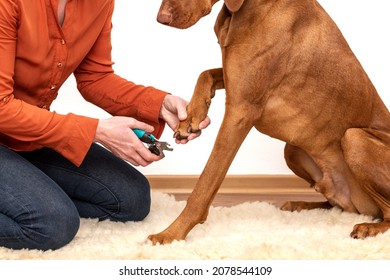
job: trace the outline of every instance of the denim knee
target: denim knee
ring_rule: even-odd
[[[125,222],[128,221],[141,221],[147,217],[150,211],[151,202],[150,185],[146,177],[140,174],[136,181],[136,187],[133,181],[125,188],[126,190],[122,195],[121,200],[120,213],[117,220]]]
[[[72,241],[76,235],[79,229],[80,225],[80,218],[76,210],[76,213],[64,213],[60,216],[55,217],[56,221],[52,226],[52,235],[46,238],[46,247],[54,250],[62,247],[66,245]]]
[[[73,240],[77,233],[80,225],[80,217],[75,207],[62,208],[60,207],[50,213],[42,214],[40,222],[35,224],[31,227],[22,225],[22,231],[27,235],[29,235],[29,239],[32,240],[33,245],[28,246],[31,250],[33,246],[34,249],[45,250],[53,250],[58,249],[66,245]]]

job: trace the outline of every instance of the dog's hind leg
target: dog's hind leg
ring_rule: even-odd
[[[356,224],[350,236],[363,239],[369,236],[373,236],[386,231],[390,228],[390,134],[385,132],[366,128],[353,128],[347,130],[342,140],[342,146],[345,159],[349,167],[359,183],[359,189],[351,191],[353,201],[360,213],[372,216],[375,218],[380,218],[382,222],[372,223]]]
[[[298,176],[305,180],[313,187],[315,183],[321,180],[323,176],[323,173],[313,159],[305,151],[298,147],[294,146],[290,144],[286,144],[284,152],[286,162],[289,168]],[[300,211],[305,209],[326,208],[326,209],[332,207],[328,201],[315,202],[297,201],[289,201],[282,205],[281,209],[287,211]]]
[[[323,175],[320,169],[314,161],[305,151],[298,147],[294,146],[290,144],[286,144],[284,152],[286,163],[287,165],[295,174],[304,179],[312,186],[321,179]]]

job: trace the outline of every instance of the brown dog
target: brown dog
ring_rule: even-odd
[[[294,173],[308,181],[316,190],[324,195],[328,202],[324,203],[288,202],[281,209],[290,211],[320,207],[338,206],[345,211],[367,214],[383,221],[356,225],[350,235],[355,238],[363,238],[385,232],[390,226],[390,115],[362,67],[333,21],[315,0],[225,0],[215,24],[215,32],[222,50],[223,68],[205,71],[200,75],[188,109],[189,118],[178,126],[176,134],[178,138],[186,137],[189,131],[197,131],[199,123],[207,114],[211,99],[217,89],[226,88],[226,104],[225,115],[211,155],[182,213],[167,229],[158,234],[149,236],[153,243],[167,243],[185,238],[194,226],[206,220],[209,207],[239,147],[252,127],[270,136],[286,142],[285,154],[286,162]],[[163,0],[158,16],[158,21],[173,27],[186,28],[196,23],[200,18],[209,13],[212,7],[218,0]]]

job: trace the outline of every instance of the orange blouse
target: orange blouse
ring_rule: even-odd
[[[62,115],[49,110],[52,101],[57,97],[58,89],[73,72],[77,82],[77,88],[86,100],[100,107],[113,115],[129,116],[155,126],[155,136],[160,137],[165,123],[158,117],[163,99],[167,93],[154,88],[137,85],[114,74],[111,57],[111,22],[114,6],[114,0],[68,0],[63,26],[58,25],[57,17],[57,0],[0,0],[0,144],[17,151],[29,151],[43,147],[52,148],[77,165],[81,164],[94,138],[98,122],[98,119],[72,114]]]

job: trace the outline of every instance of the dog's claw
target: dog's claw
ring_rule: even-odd
[[[175,138],[179,140],[187,139],[189,135],[190,134],[183,134],[178,131],[177,130],[174,134],[174,138]]]

